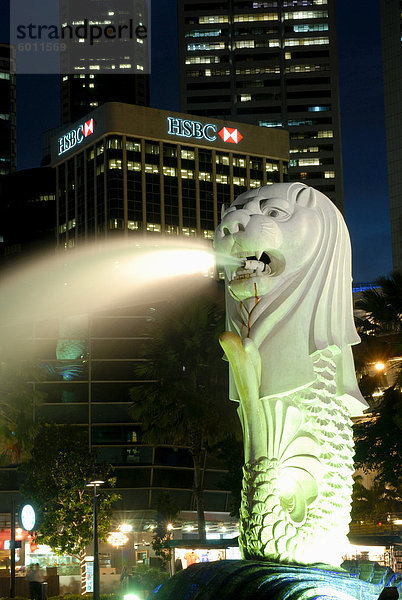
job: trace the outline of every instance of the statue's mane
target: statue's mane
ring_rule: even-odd
[[[299,310],[308,303],[310,317],[308,351],[310,356],[331,346],[336,346],[340,351],[337,363],[337,393],[344,396],[352,414],[360,414],[366,404],[357,386],[351,347],[359,342],[353,318],[353,313],[350,239],[343,217],[337,208],[325,195],[301,183],[270,185],[270,190],[275,197],[275,187],[280,186],[281,197],[286,191],[286,198],[291,205],[300,205],[310,209],[318,215],[321,231],[314,255],[296,272],[284,277],[273,293],[260,297],[257,304],[239,303],[227,293],[228,329],[252,338],[259,347],[280,328]],[[242,324],[248,318],[248,333],[242,332]]]

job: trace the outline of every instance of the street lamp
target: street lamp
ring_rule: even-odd
[[[93,487],[93,553],[94,557],[93,568],[93,600],[100,600],[99,571],[99,560],[98,543],[97,520],[97,487],[105,483],[101,480],[94,480],[87,484],[87,487]]]

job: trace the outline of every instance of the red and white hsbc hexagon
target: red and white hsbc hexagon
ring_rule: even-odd
[[[218,133],[216,124],[210,123],[203,123],[199,121],[194,121],[187,119],[183,119],[175,117],[167,117],[168,127],[168,134],[178,136],[189,138],[204,139],[211,142],[216,140],[218,134],[224,142],[234,143],[237,144],[244,138],[237,128],[223,127]]]
[[[82,143],[83,140],[94,133],[95,123],[94,119],[93,118],[80,125],[76,128],[70,131],[62,136],[58,139],[58,154],[59,156],[69,150]]]
[[[224,142],[227,142],[236,144],[240,142],[243,138],[243,136],[238,129],[234,128],[226,127],[225,125],[218,133],[218,134]]]

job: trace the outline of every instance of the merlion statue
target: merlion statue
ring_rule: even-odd
[[[352,308],[350,240],[343,217],[331,201],[321,193],[301,183],[286,183],[266,186],[241,194],[223,214],[221,223],[215,233],[214,245],[217,252],[239,259],[240,266],[235,270],[227,268],[227,331],[221,336],[221,343],[230,365],[230,399],[239,402],[238,410],[244,434],[245,460],[241,509],[239,544],[244,558],[308,564],[321,563],[339,566],[349,526],[354,452],[350,417],[360,415],[367,406],[357,387],[351,347],[359,341],[354,325]]]

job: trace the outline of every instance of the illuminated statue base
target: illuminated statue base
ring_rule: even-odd
[[[195,564],[185,570],[178,573],[164,584],[152,592],[148,598],[158,600],[358,600],[377,600],[385,587],[392,583],[392,571],[385,569],[380,583],[370,583],[341,570],[332,570],[325,568],[270,563],[246,560],[228,560],[209,563]]]

